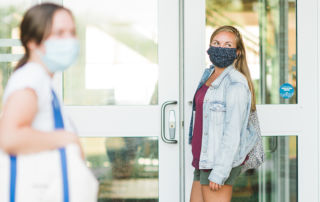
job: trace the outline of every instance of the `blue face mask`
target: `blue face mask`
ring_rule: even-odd
[[[232,64],[237,57],[236,50],[236,48],[227,48],[217,47],[211,46],[208,50],[207,52],[213,65],[218,67],[223,68],[227,67]]]
[[[65,70],[73,64],[77,58],[79,53],[79,44],[78,40],[71,38],[67,38],[69,39],[50,39],[44,42],[45,50],[45,54],[38,52],[42,61],[46,66],[49,70],[50,72],[54,73],[58,71],[63,71]]]

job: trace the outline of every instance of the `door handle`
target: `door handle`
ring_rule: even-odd
[[[169,113],[169,122],[168,120],[169,126],[169,136],[171,140],[174,140],[175,139],[176,125],[175,111],[174,110],[170,110]]]
[[[165,131],[165,110],[168,105],[173,105],[177,104],[177,101],[167,101],[163,103],[161,107],[161,137],[164,142],[170,144],[177,144],[177,140],[174,139],[175,137],[176,122],[175,118],[175,114],[173,110],[170,111],[169,116],[169,127],[170,139],[166,138],[165,133],[166,129]]]

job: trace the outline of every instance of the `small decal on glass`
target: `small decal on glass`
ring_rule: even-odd
[[[286,83],[280,86],[280,96],[285,99],[290,99],[294,94],[294,89],[292,85],[288,83]]]

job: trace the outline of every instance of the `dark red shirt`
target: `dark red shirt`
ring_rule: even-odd
[[[204,84],[197,92],[195,96],[195,104],[196,108],[195,113],[195,119],[193,132],[192,143],[192,151],[193,157],[192,166],[196,168],[197,169],[199,169],[199,164],[201,148],[202,141],[203,117],[203,102],[207,91],[209,87]]]

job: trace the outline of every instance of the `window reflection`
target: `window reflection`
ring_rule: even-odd
[[[64,102],[68,105],[153,105],[158,103],[157,83],[158,79],[157,26],[157,0],[120,0],[116,1],[110,0],[95,0],[89,1],[63,0],[64,5],[71,9],[74,13],[77,24],[77,31],[82,47],[78,63],[72,68],[64,73]]]
[[[24,12],[30,7],[38,2],[37,0],[15,0],[13,1],[0,1],[0,62],[0,100],[2,100],[3,92],[9,78],[15,66],[17,61],[24,52],[23,48],[20,46],[19,37],[19,26],[23,16]],[[2,102],[0,102],[0,109],[2,109]],[[11,57],[15,55],[17,57]]]
[[[158,139],[154,137],[110,137],[106,138],[80,138],[85,151],[87,164],[91,169],[99,181],[100,185],[99,196],[99,201],[121,201],[125,202],[130,201],[147,201],[149,202],[158,201],[158,175],[159,168],[158,145]]]
[[[209,44],[209,39],[214,29],[222,25],[233,25],[237,27],[242,34],[246,47],[248,63],[255,86],[257,102],[259,104],[280,104],[282,103],[293,104],[297,103],[297,89],[296,80],[297,76],[296,57],[296,0],[248,0],[244,1],[234,0],[206,0],[206,44]],[[285,99],[281,97],[279,92],[280,86],[285,83],[289,83],[294,87],[295,91],[294,95],[289,99]]]
[[[239,176],[233,188],[233,195],[232,202],[255,202],[259,201],[268,202],[294,202],[298,201],[297,195],[298,191],[298,183],[297,154],[298,150],[297,145],[297,136],[275,136],[273,137],[263,137],[264,146],[266,153],[264,164],[258,170],[249,170]]]

